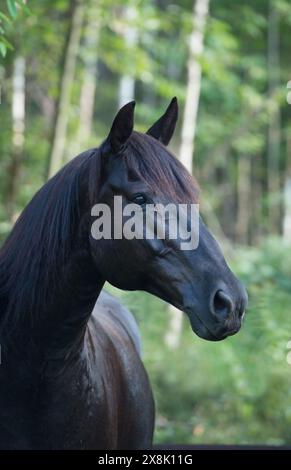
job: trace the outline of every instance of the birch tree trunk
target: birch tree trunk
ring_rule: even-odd
[[[284,203],[283,226],[283,237],[286,242],[291,243],[291,143],[290,130],[288,135],[287,133],[286,149],[287,153],[287,159],[286,157],[287,162],[285,174],[284,195]]]
[[[261,240],[263,233],[263,207],[262,203],[263,199],[263,181],[261,175],[261,169],[263,165],[263,157],[261,153],[260,153],[256,155],[256,157],[251,159],[251,175],[250,177],[251,181],[251,185],[248,205],[251,207],[251,212],[249,222],[249,244],[254,246],[258,246]]]
[[[193,14],[193,28],[189,40],[189,48],[188,71],[186,95],[182,127],[181,142],[181,146],[179,154],[181,161],[191,174],[192,172],[192,161],[194,150],[194,146],[201,84],[201,70],[200,59],[203,53],[205,24],[207,19],[209,6],[209,0],[196,0],[194,5]],[[174,349],[178,347],[180,343],[182,328],[182,312],[170,305],[170,322],[169,329],[165,337],[165,341],[168,346]]]
[[[72,153],[72,155],[78,153],[85,148],[88,144],[89,139],[91,135],[94,110],[95,98],[97,83],[98,79],[97,75],[98,71],[98,47],[100,31],[100,19],[101,11],[100,6],[96,0],[93,0],[88,11],[87,18],[88,18],[86,27],[84,33],[84,55],[83,53],[84,68],[83,81],[80,96],[79,126],[77,142],[77,148]]]
[[[236,226],[236,239],[239,243],[244,244],[248,244],[248,236],[251,205],[250,194],[251,196],[251,158],[247,155],[239,155],[238,160],[238,183],[237,187],[238,199],[238,204]]]
[[[15,220],[15,206],[22,158],[25,139],[24,133],[25,131],[25,58],[18,56],[14,62],[12,88],[12,121],[13,125],[12,136],[12,146],[11,163],[9,169],[9,179],[7,195],[7,210],[9,218],[13,223]]]
[[[289,176],[286,179],[284,187],[284,209],[283,228],[283,237],[286,242],[291,243],[291,175],[289,172]]]
[[[267,157],[268,165],[268,172],[269,228],[269,233],[280,233],[280,179],[280,132],[281,126],[280,107],[275,95],[280,85],[280,79],[279,75],[280,71],[279,44],[279,14],[275,6],[274,0],[269,0],[268,42],[268,73],[269,91],[268,91],[270,103],[269,116],[268,139]]]
[[[124,39],[126,46],[127,50],[132,50],[136,45],[138,41],[138,33],[137,28],[133,25],[138,15],[138,13],[135,5],[129,5],[125,10],[124,14],[126,22],[127,23],[123,32]],[[130,74],[126,73],[120,77],[119,89],[118,106],[121,107],[125,104],[133,100],[135,95],[135,78],[134,74]],[[133,65],[133,72],[134,70],[134,63]]]
[[[49,166],[48,176],[51,177],[59,170],[62,165],[66,140],[66,135],[69,116],[71,93],[74,80],[76,63],[79,47],[82,27],[84,14],[84,0],[75,0],[72,7],[72,12],[70,29],[64,55],[64,63],[63,74],[61,79],[60,92],[54,131]]]
[[[193,13],[193,30],[190,37],[189,46],[188,73],[188,77],[182,129],[182,136],[180,154],[180,160],[188,170],[188,171],[192,173],[192,159],[194,151],[194,146],[200,93],[201,83],[201,68],[200,61],[203,51],[204,30],[209,8],[209,0],[196,0]]]

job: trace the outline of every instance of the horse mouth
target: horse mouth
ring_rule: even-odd
[[[218,331],[213,332],[207,324],[195,313],[190,309],[186,308],[184,311],[187,315],[190,321],[191,327],[194,333],[199,337],[205,340],[216,342],[221,341],[227,338],[227,337],[235,335],[240,330],[241,326],[241,322],[236,324],[233,328],[229,328],[225,325],[221,325]]]

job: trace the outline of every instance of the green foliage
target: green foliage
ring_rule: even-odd
[[[2,12],[0,12],[0,52],[3,57],[7,56],[6,55],[7,49],[11,49],[12,47],[10,43],[7,40],[4,35],[5,33],[5,27],[7,27],[11,22],[9,18]]]
[[[16,21],[19,11],[23,11],[27,14],[31,13],[24,1],[25,0],[6,0],[6,7],[9,17],[6,12],[0,11],[0,54],[3,58],[7,55],[7,50],[12,50],[13,48],[10,42],[6,38],[6,29],[12,26],[12,21]]]

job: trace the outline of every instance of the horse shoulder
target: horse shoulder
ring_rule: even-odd
[[[151,445],[154,421],[154,405],[151,388],[148,377],[140,356],[141,346],[141,340],[137,324],[133,316],[117,299],[103,291],[96,304],[88,326],[88,332],[90,336],[91,350],[95,350],[96,358],[96,367],[103,377],[104,391],[107,403],[111,403],[109,414],[112,422],[117,432],[118,448],[144,448]]]
[[[134,317],[130,311],[124,307],[120,301],[115,297],[103,290],[100,295],[95,305],[93,312],[93,316],[97,318],[106,329],[106,324],[115,324],[117,328],[124,331],[124,334],[129,336],[135,347],[140,357],[141,355],[141,339],[139,329],[136,321]]]

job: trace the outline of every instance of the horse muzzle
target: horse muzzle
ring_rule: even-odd
[[[225,290],[221,289],[218,289],[211,298],[209,309],[206,314],[201,311],[200,312],[194,311],[197,309],[186,308],[185,311],[189,317],[192,329],[199,337],[211,341],[219,341],[235,334],[240,330],[247,305],[248,300],[247,293],[244,287],[240,284],[238,292],[236,295],[232,295]]]

